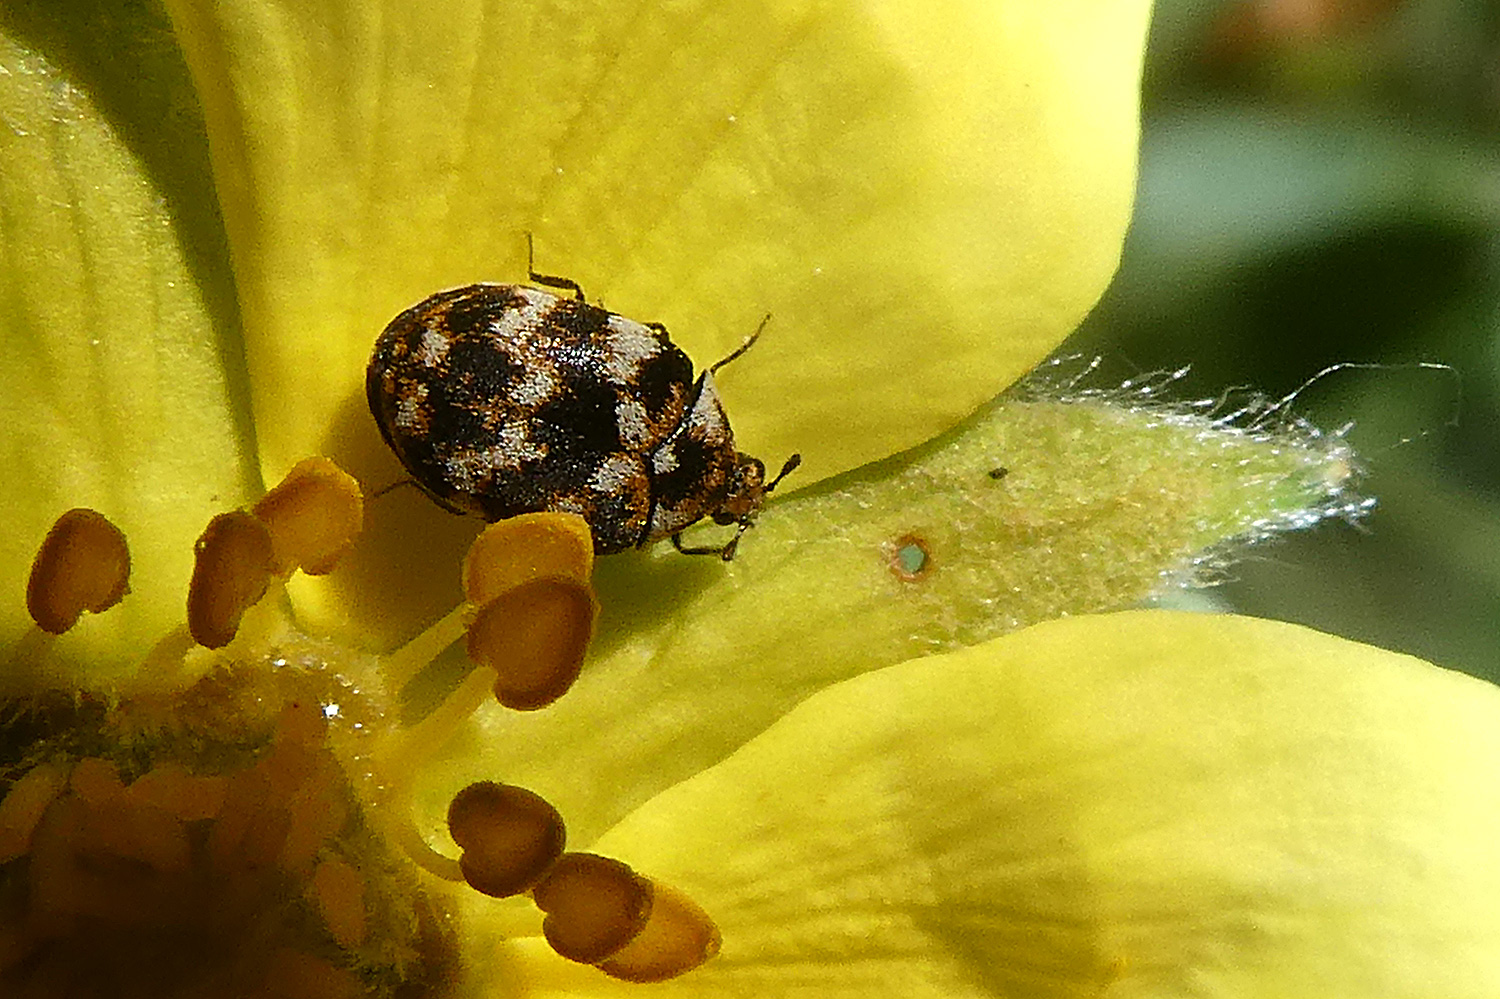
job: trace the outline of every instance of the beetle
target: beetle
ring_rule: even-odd
[[[764,463],[738,450],[712,376],[753,346],[770,317],[739,348],[694,378],[692,363],[659,323],[640,323],[587,302],[576,281],[535,272],[528,234],[528,277],[533,284],[573,293],[570,298],[532,285],[479,283],[439,292],[397,315],[377,338],[365,379],[369,406],[383,437],[417,485],[451,513],[476,513],[490,522],[527,512],[554,511],[578,513],[590,524],[597,554],[613,554],[668,538],[684,554],[714,554],[729,562],[768,495],[802,460],[794,453],[768,483]],[[719,547],[683,547],[680,533],[704,517],[739,530]]]

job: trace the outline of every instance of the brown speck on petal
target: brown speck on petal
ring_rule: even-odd
[[[187,619],[189,630],[195,641],[208,648],[222,648],[235,637],[243,613],[263,596],[274,572],[273,538],[264,523],[252,514],[242,511],[234,511],[213,517],[195,545],[195,563],[188,594]]]
[[[466,556],[462,573],[464,592],[469,603],[481,606],[507,590],[535,579],[546,577],[568,578],[586,584],[591,578],[595,547],[587,522],[575,513],[540,512],[519,515],[493,523],[475,539]]]
[[[56,521],[43,542],[33,562],[27,588],[27,607],[32,618],[41,629],[55,635],[63,634],[75,624],[83,611],[101,612],[117,604],[128,591],[130,556],[124,534],[104,516],[90,509],[79,508],[66,512]]]
[[[566,959],[594,965],[612,957],[638,936],[646,925],[653,906],[653,884],[619,861],[585,852],[564,854],[533,892],[534,903],[546,914],[542,932],[555,951]]]
[[[453,800],[447,813],[450,834],[463,851],[459,863],[466,883],[480,892],[498,898],[519,894],[533,887],[563,853],[566,830],[561,816],[551,804],[525,788],[491,782],[480,782],[467,786]]]
[[[298,568],[311,576],[330,573],[363,528],[363,493],[357,481],[329,458],[315,457],[298,462],[282,481],[255,504],[252,511],[269,529],[273,542],[276,573],[284,575]]]
[[[517,710],[534,710],[550,704],[566,692],[579,675],[599,610],[591,587],[568,578],[542,578],[520,585],[492,599],[479,610],[468,630],[467,651],[474,662],[497,670],[495,694],[501,704]]]

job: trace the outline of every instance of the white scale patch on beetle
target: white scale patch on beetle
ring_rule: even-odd
[[[496,466],[519,471],[527,462],[537,462],[547,457],[548,445],[535,442],[530,439],[527,426],[511,423],[501,428],[499,432],[500,444],[489,453]]]
[[[622,398],[617,402],[615,416],[619,428],[621,443],[629,450],[635,452],[643,451],[649,443],[650,428],[645,407],[639,400],[632,398]]]
[[[698,435],[708,439],[714,439],[730,435],[730,429],[723,412],[711,373],[704,373],[702,381],[702,388],[694,405],[688,426],[697,430]]]
[[[768,493],[800,460],[795,454],[769,484],[760,461],[738,451],[709,370],[695,380],[693,365],[659,325],[645,325],[588,303],[574,283],[531,273],[532,280],[573,291],[574,298],[523,285],[475,284],[438,293],[396,316],[378,338],[367,372],[367,399],[383,437],[415,481],[444,508],[493,520],[544,510],[578,513],[589,522],[597,554],[620,552],[670,537],[680,550],[732,558],[741,535],[752,525]],[[683,549],[677,534],[704,517],[739,529],[726,545],[704,549]],[[720,365],[743,353],[753,338]]]
[[[550,363],[541,362],[532,364],[525,368],[513,383],[506,388],[506,398],[518,407],[534,408],[555,397],[561,389],[561,382],[558,373]]]
[[[628,386],[637,382],[645,364],[654,357],[661,353],[661,344],[657,335],[647,327],[611,314],[608,325],[611,334],[607,339],[607,349],[603,358],[603,369],[607,377],[616,384]]]
[[[396,404],[394,418],[396,426],[404,430],[417,430],[425,421],[425,402],[428,393],[426,385],[416,385],[411,392],[398,400]]]
[[[493,448],[483,451],[465,451],[448,459],[444,466],[447,477],[452,481],[455,487],[472,492],[483,489],[489,476],[506,461],[507,456],[504,448]]]
[[[446,356],[450,341],[446,336],[436,330],[426,330],[419,343],[415,357],[418,363],[427,366],[434,366],[442,363]]]
[[[670,447],[665,447],[658,450],[652,457],[653,471],[658,475],[663,475],[676,469],[677,463],[675,452]]]
[[[641,463],[638,457],[624,455],[615,455],[608,459],[596,469],[589,483],[590,487],[600,493],[611,495],[621,492],[628,488],[641,475]]]

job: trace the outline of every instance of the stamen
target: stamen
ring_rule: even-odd
[[[445,649],[469,630],[478,609],[506,591],[543,577],[566,578],[587,586],[593,569],[593,542],[586,521],[574,514],[538,513],[521,515],[496,522],[485,529],[470,546],[461,573],[467,601],[398,650],[382,659],[381,670],[389,689],[399,690]]]
[[[285,575],[297,568],[310,575],[320,575],[331,571],[345,552],[350,548],[363,527],[363,496],[358,482],[331,460],[323,457],[312,457],[296,464],[283,480],[256,503],[252,512],[269,528],[273,541],[276,574]]]
[[[319,864],[312,878],[312,894],[330,934],[342,948],[351,949],[363,944],[368,932],[364,903],[364,884],[360,873],[348,863],[333,857]]]
[[[475,609],[466,603],[458,606],[405,645],[381,660],[380,671],[389,690],[399,691],[440,654],[466,633]]]
[[[691,899],[680,890],[654,881],[651,910],[646,925],[635,939],[598,966],[605,973],[622,980],[641,983],[662,981],[692,970],[717,954],[721,945],[721,934],[711,918]]]
[[[579,674],[599,610],[591,587],[567,578],[541,578],[518,586],[489,601],[479,610],[468,631],[467,652],[473,661],[496,670],[495,696],[503,706],[518,710],[536,710],[553,702],[568,690]]]
[[[67,768],[54,764],[40,764],[15,781],[0,804],[0,863],[6,863],[30,852],[34,832],[45,810],[68,784]]]
[[[543,934],[556,952],[567,959],[587,964],[596,964],[612,957],[638,936],[646,925],[652,908],[653,884],[617,860],[587,853],[565,853],[533,892],[533,900],[544,913]]]
[[[368,993],[362,982],[352,971],[335,966],[320,957],[290,948],[282,948],[272,957],[267,974],[265,994],[292,999],[354,999]]]
[[[335,686],[343,712],[330,712],[329,687],[305,662],[224,663],[164,707],[155,689],[140,703],[126,695],[113,716],[88,713],[72,735],[34,753],[43,761],[16,775],[0,799],[0,862],[6,865],[0,924],[0,995],[113,994],[121,989],[144,996],[250,994],[302,999],[355,998],[453,977],[445,968],[457,959],[433,921],[432,908],[378,835],[382,780],[365,769],[376,752],[405,734],[372,724],[357,746],[345,721],[371,717],[350,683]],[[492,695],[494,673],[478,668],[465,716]],[[355,818],[356,803],[376,806]]]
[[[135,801],[158,808],[184,821],[196,821],[215,817],[223,807],[228,783],[224,776],[195,777],[180,764],[167,762],[159,764],[125,788],[126,795]]]
[[[115,764],[101,758],[91,757],[80,760],[73,769],[69,779],[70,790],[91,805],[107,805],[123,794],[124,787]]]
[[[189,588],[187,607],[188,628],[195,641],[208,648],[222,648],[235,637],[243,613],[263,596],[275,569],[272,534],[258,517],[243,511],[234,511],[213,517],[195,545],[195,564]]]
[[[531,889],[563,853],[566,832],[561,815],[545,800],[525,788],[491,782],[471,783],[454,798],[447,813],[450,834],[463,851],[459,862],[465,881],[478,891],[496,898],[510,897]]]
[[[541,577],[564,577],[586,584],[591,577],[594,554],[592,537],[586,521],[575,514],[542,512],[520,515],[493,523],[478,536],[468,550],[463,567],[462,579],[467,601],[481,607],[507,590]]]
[[[27,607],[32,618],[41,629],[55,635],[62,635],[75,624],[83,611],[101,612],[117,604],[128,590],[130,555],[123,533],[105,517],[92,510],[80,508],[66,512],[56,521],[43,542],[33,562],[27,589]]]
[[[372,770],[386,783],[385,806],[380,812],[388,837],[404,851],[412,861],[438,877],[455,882],[465,880],[459,862],[436,852],[423,838],[412,817],[413,786],[421,766],[448,741],[454,730],[489,697],[495,684],[495,671],[481,667],[471,671],[462,684],[435,710],[415,725],[394,738],[371,758]]]

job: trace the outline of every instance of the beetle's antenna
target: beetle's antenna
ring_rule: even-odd
[[[720,369],[743,355],[751,348],[761,335],[771,318],[771,314],[767,313],[753,334],[743,342],[741,346],[727,356],[711,366],[709,370],[709,374],[715,373]]]
[[[801,453],[793,453],[786,461],[777,475],[769,484],[765,486],[763,491],[766,493],[772,492],[782,480],[791,472],[801,465]]]

